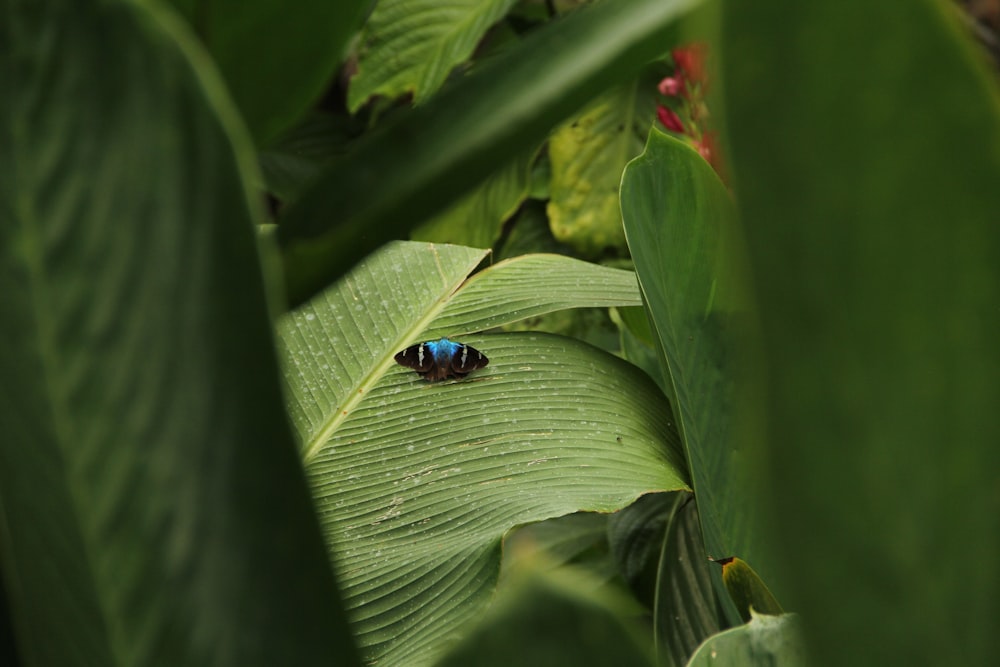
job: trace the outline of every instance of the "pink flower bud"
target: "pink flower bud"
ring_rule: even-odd
[[[661,123],[669,130],[679,133],[684,133],[683,123],[677,114],[673,111],[660,104],[657,108],[657,116]]]
[[[658,90],[663,96],[674,97],[685,94],[684,80],[679,77],[665,77],[658,85]]]

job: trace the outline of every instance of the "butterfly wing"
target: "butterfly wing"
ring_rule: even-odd
[[[469,345],[461,344],[452,356],[450,362],[450,372],[456,377],[460,379],[464,377],[472,371],[485,367],[489,362],[488,358],[481,352]]]
[[[423,376],[435,368],[435,361],[434,356],[427,348],[426,343],[420,343],[406,348],[394,356],[394,360],[399,364],[405,367],[413,369]]]

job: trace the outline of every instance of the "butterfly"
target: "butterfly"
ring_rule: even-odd
[[[415,370],[428,381],[442,380],[451,375],[459,379],[463,378],[472,371],[485,367],[490,362],[485,355],[471,346],[441,338],[436,341],[428,341],[408,347],[395,355],[394,360],[401,365]]]

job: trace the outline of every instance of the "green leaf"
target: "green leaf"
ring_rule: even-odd
[[[678,17],[699,4],[699,0],[610,0],[580,10],[535,31],[515,47],[492,59],[427,102],[402,116],[398,122],[362,141],[352,153],[329,167],[305,194],[285,211],[280,229],[290,303],[299,304],[345,272],[360,257],[391,239],[404,236],[412,227],[448,206],[512,158],[539,145],[552,127],[598,93],[630,77],[661,52]]]
[[[454,331],[480,331],[563,309],[589,307],[607,307],[639,304],[641,299],[634,272],[605,267],[558,255],[535,254],[519,256],[502,262],[472,277],[463,288],[442,310],[439,317],[426,331],[424,337],[447,335]]]
[[[625,667],[652,667],[655,663],[652,658],[648,639],[637,627],[635,605],[627,598],[601,588],[583,572],[565,568],[559,571],[527,574],[516,588],[503,594],[474,632],[438,664],[445,666],[463,667],[468,665],[506,667],[510,665],[529,667],[548,667],[554,665],[619,665]]]
[[[487,254],[484,250],[430,244],[394,243],[372,256],[340,283],[317,297],[309,304],[282,318],[278,327],[279,344],[282,348],[289,395],[288,410],[297,432],[309,436],[301,440],[306,458],[311,458],[324,445],[330,434],[339,428],[348,411],[352,411],[393,364],[392,355],[414,341],[446,305],[448,300]],[[458,329],[448,333],[453,336],[465,333],[468,329]]]
[[[1000,617],[1000,496],[996,479],[1000,464],[1000,347],[997,343],[1000,326],[1000,101],[995,78],[944,4],[923,0],[907,3],[728,1],[724,19],[726,105],[734,180],[743,212],[759,306],[768,382],[748,386],[742,401],[765,415],[767,431],[741,443],[761,463],[774,570],[778,577],[764,577],[785,606],[800,612],[816,665],[991,664],[1000,652],[1000,636],[991,620]]]
[[[420,103],[440,88],[452,70],[467,60],[487,30],[505,15],[516,0],[462,0],[445,3],[434,0],[381,0],[363,30],[357,72],[351,81],[348,93],[348,108],[353,114],[372,96],[379,95],[392,99],[411,92],[415,103]]]
[[[549,154],[552,170],[551,195],[547,208],[554,237],[586,255],[598,255],[609,248],[624,249],[625,243],[619,201],[619,189],[622,172],[627,162],[641,153],[650,125],[655,119],[656,81],[648,76],[644,76],[604,94],[554,132],[549,141]]]
[[[665,529],[676,499],[676,493],[649,494],[640,498],[630,506],[610,516],[607,526],[607,538],[613,557],[622,576],[631,589],[637,600],[651,610],[655,607],[656,578]]]
[[[173,0],[181,7],[209,50],[258,145],[264,145],[299,119],[329,83],[342,59],[349,41],[369,4],[368,0],[299,0],[291,12],[287,3],[277,0]]]
[[[6,598],[24,665],[249,665],[358,663],[286,416],[254,237],[254,214],[246,183],[253,157],[244,136],[232,132],[223,89],[178,21],[143,2],[35,1],[4,4],[0,60],[0,305],[0,558]]]
[[[566,246],[555,241],[551,234],[543,203],[532,198],[525,202],[513,220],[509,232],[496,252],[496,256],[500,259],[515,257],[519,255],[531,253],[551,253],[567,255],[571,255],[571,249]]]
[[[653,341],[653,336],[645,309],[640,306],[609,309],[610,318],[618,328],[619,346],[622,357],[643,370],[652,377],[666,394],[671,393],[664,380],[662,364],[657,343]]]
[[[656,345],[647,313],[645,308],[636,307],[616,309],[624,327],[628,329],[638,341],[651,347]]]
[[[725,625],[725,617],[716,600],[710,563],[705,553],[697,504],[689,493],[680,495],[672,513],[665,533],[661,555],[654,620],[657,651],[661,658],[668,656],[674,665],[684,665],[702,642]]]
[[[512,581],[517,582],[527,571],[552,570],[569,565],[587,571],[588,579],[595,590],[619,583],[618,570],[609,553],[607,535],[608,520],[611,515],[587,512],[578,512],[516,528],[505,537],[503,543],[503,556],[499,590]]]
[[[504,221],[514,214],[527,195],[531,165],[531,157],[521,156],[493,175],[442,213],[416,228],[411,236],[415,240],[450,243],[486,248],[493,246],[500,234]]]
[[[715,561],[722,566],[724,583],[736,607],[744,621],[749,621],[753,612],[772,615],[781,615],[784,611],[766,585],[749,565],[737,556]]]
[[[356,634],[368,660],[417,666],[433,660],[489,602],[498,577],[501,537],[513,526],[578,511],[615,511],[648,491],[684,488],[683,465],[665,401],[652,382],[621,360],[575,340],[543,334],[466,335],[462,339],[490,357],[490,365],[461,382],[429,383],[394,363],[391,356],[407,344],[445,329],[454,334],[513,320],[540,309],[592,304],[601,284],[594,276],[622,273],[563,258],[526,258],[497,264],[460,287],[485,252],[472,249],[398,242],[373,255],[336,286],[279,322],[279,335],[286,363],[290,412],[297,427],[324,529],[334,552]],[[542,267],[529,276],[524,267],[535,260]],[[533,294],[536,304],[527,303],[520,292]],[[543,268],[558,259],[561,271]]]
[[[799,619],[793,615],[772,616],[756,614],[749,623],[718,634],[705,641],[688,663],[688,667],[798,667],[812,662],[807,658],[801,635]]]
[[[664,665],[685,665],[700,643],[720,629],[720,615],[713,588],[709,561],[706,557],[696,505],[691,493],[649,494],[608,519],[608,540],[623,575],[637,598],[652,610],[657,652],[660,663]]]
[[[732,434],[734,382],[743,370],[737,344],[745,344],[749,310],[742,295],[739,257],[734,247],[733,206],[727,191],[710,166],[689,146],[653,128],[645,152],[627,166],[622,183],[622,208],[626,233],[653,327],[666,359],[667,376],[676,399],[676,413],[690,463],[708,553],[715,556],[753,553],[754,545],[747,529],[750,510],[742,494],[747,487]]]
[[[323,168],[339,155],[344,154],[351,139],[360,133],[359,122],[355,119],[344,116],[318,112],[309,115],[290,130],[259,152],[259,163],[264,180],[264,188],[285,203],[291,202],[316,178]]]

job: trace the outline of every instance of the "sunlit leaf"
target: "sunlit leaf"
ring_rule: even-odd
[[[498,577],[501,537],[513,526],[582,510],[613,512],[648,491],[686,488],[684,468],[667,404],[655,385],[642,373],[613,356],[572,339],[544,334],[464,334],[459,338],[487,354],[491,364],[462,381],[427,382],[393,362],[392,355],[407,344],[447,331],[451,336],[512,320],[539,309],[592,305],[595,299],[632,303],[637,297],[635,282],[622,282],[618,298],[600,288],[630,274],[553,256],[525,257],[493,266],[460,286],[485,253],[473,249],[399,242],[386,248],[308,305],[285,317],[279,327],[293,414],[323,525],[333,550],[356,633],[368,658],[386,664],[426,664],[459,634],[462,624],[487,606]]]

